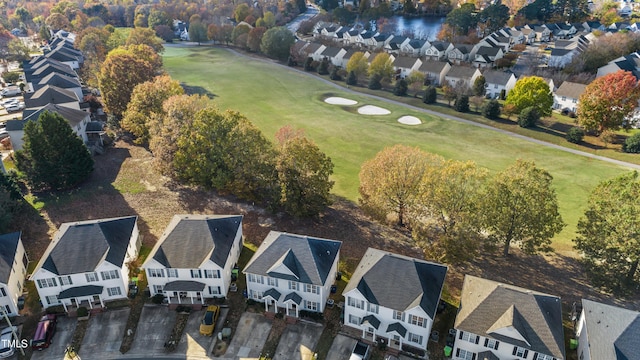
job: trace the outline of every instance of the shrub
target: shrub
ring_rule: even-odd
[[[381,81],[381,76],[377,74],[375,74],[371,76],[369,80],[368,88],[374,90],[378,90],[382,88]]]
[[[401,79],[396,82],[394,89],[394,95],[399,96],[406,96],[408,88],[408,85],[405,79]]]
[[[342,80],[342,78],[339,73],[339,69],[337,67],[333,67],[331,71],[329,76],[331,80],[338,81]]]
[[[499,97],[501,100],[505,100],[506,96],[506,92],[505,89],[502,89],[500,92]]]
[[[535,107],[528,107],[523,109],[518,116],[518,124],[520,127],[527,128],[535,127],[540,117],[539,113]]]
[[[573,143],[578,144],[582,141],[585,134],[584,130],[578,127],[572,127],[568,132],[567,130],[566,137],[567,141]]]
[[[640,133],[635,133],[635,134],[627,138],[624,142],[622,146],[622,150],[625,152],[630,153],[640,153]]]
[[[309,57],[306,58],[308,59],[306,59],[303,67],[305,71],[310,71],[314,70],[313,63],[313,58]]]
[[[325,75],[329,74],[329,63],[327,59],[325,57],[320,63],[317,69],[318,74],[321,75]]]
[[[574,118],[574,120],[577,116],[575,112],[571,111],[568,114],[568,115],[570,118]]]
[[[191,307],[182,305],[180,305],[176,307],[176,312],[181,313],[190,313],[192,309]]]
[[[482,113],[484,117],[494,120],[499,118],[500,116],[501,111],[499,102],[496,100],[492,100],[485,104],[485,105],[482,110]]]
[[[85,307],[79,307],[77,310],[77,316],[80,317],[84,317],[88,315],[88,309]]]
[[[297,62],[293,56],[289,56],[287,61],[287,65],[291,67],[297,66]]]
[[[454,105],[454,109],[459,112],[468,112],[469,110],[469,97],[466,95],[459,95],[455,101]]]
[[[163,301],[165,297],[163,294],[157,294],[152,297],[152,302],[155,304],[161,304]]]
[[[349,85],[356,85],[357,83],[357,76],[354,71],[350,71],[346,79],[346,84]]]
[[[425,91],[423,98],[423,103],[427,104],[431,104],[436,103],[437,99],[437,91],[435,87],[433,86],[428,86]]]

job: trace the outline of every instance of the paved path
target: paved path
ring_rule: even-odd
[[[586,157],[611,163],[620,166],[636,170],[640,170],[640,165],[614,159],[578,150],[565,147],[559,145],[536,139],[480,123],[445,114],[439,112],[410,105],[394,100],[375,95],[367,94],[341,86],[321,77],[316,76],[310,73],[283,65],[273,60],[256,56],[249,56],[229,48],[223,48],[235,55],[249,59],[284,67],[291,71],[313,77],[327,84],[344,92],[363,97],[374,99],[378,101],[404,107],[412,110],[430,115],[435,116],[494,131],[513,137],[562,151]],[[182,44],[164,44],[168,47],[189,47],[194,45],[181,43]]]

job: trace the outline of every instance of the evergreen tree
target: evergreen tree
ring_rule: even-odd
[[[327,59],[325,57],[321,62],[319,66],[318,65],[318,70],[317,70],[319,75],[325,75],[329,74],[329,69],[328,71],[329,65],[329,63]]]
[[[27,181],[34,190],[61,190],[75,187],[89,176],[93,170],[94,161],[84,144],[81,138],[74,134],[67,121],[59,114],[46,111],[35,121],[29,121],[24,127],[24,140],[23,149],[16,152],[17,168],[26,175]]]
[[[357,85],[357,76],[355,72],[354,71],[350,71],[346,80],[347,85]]]
[[[396,82],[396,84],[394,88],[394,95],[399,96],[405,96],[407,95],[408,85],[406,81],[407,80],[401,79]]]
[[[496,100],[492,100],[485,104],[482,111],[483,116],[489,119],[498,119],[500,116],[501,111],[499,102]]]
[[[435,87],[433,86],[429,86],[425,91],[423,98],[423,103],[427,104],[431,104],[436,103],[437,99],[437,91]]]
[[[454,107],[456,111],[461,112],[468,112],[469,110],[469,97],[466,95],[462,95],[458,96],[454,104]]]

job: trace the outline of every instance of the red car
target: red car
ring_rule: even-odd
[[[49,347],[56,330],[56,315],[52,314],[47,314],[41,318],[37,326],[36,332],[31,342],[31,345],[33,349],[41,350]]]

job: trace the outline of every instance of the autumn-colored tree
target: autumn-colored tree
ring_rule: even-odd
[[[618,130],[621,128],[630,129],[634,124],[626,119],[635,111],[640,99],[640,88],[634,75],[630,72],[620,70],[616,72],[608,74],[595,80],[587,86],[579,100],[577,112],[579,124],[588,131],[594,131],[599,134],[606,130]]]
[[[576,249],[582,252],[590,274],[596,284],[617,291],[622,291],[634,288],[640,281],[640,274],[638,267],[640,260],[640,239],[637,235],[640,231],[640,204],[638,200],[640,196],[640,183],[638,173],[634,171],[600,183],[592,192],[589,198],[587,209],[578,223],[578,236],[575,240]]]
[[[81,72],[83,78],[87,84],[97,87],[98,85],[97,77],[100,71],[100,68],[106,57],[107,51],[107,42],[110,35],[106,30],[90,27],[78,34],[75,42],[76,46],[83,54],[85,60]]]
[[[558,211],[557,197],[552,185],[552,176],[544,170],[536,167],[534,163],[521,160],[517,160],[515,164],[497,174],[489,181],[485,191],[481,197],[483,203],[480,212],[482,216],[482,227],[488,235],[488,240],[494,244],[503,246],[503,255],[508,255],[511,243],[517,243],[525,253],[533,254],[542,251],[550,250],[551,239],[562,230],[565,225]]]
[[[118,118],[120,118],[126,109],[135,86],[151,79],[156,76],[158,70],[157,66],[161,61],[153,49],[145,45],[138,45],[127,48],[120,48],[110,52],[103,63],[98,78],[99,87],[102,94],[102,99],[108,111]]]
[[[442,86],[443,95],[446,100],[447,100],[448,104],[448,106],[451,106],[451,101],[452,101],[456,100],[458,96],[458,92],[451,86],[447,83],[446,84]]]
[[[220,31],[220,27],[214,24],[210,24],[207,29],[207,38],[210,40],[214,41],[218,41],[218,35]]]
[[[512,115],[516,114],[517,112],[517,110],[515,104],[505,104],[502,109],[502,114],[508,117],[506,118],[509,119],[510,119]]]
[[[389,81],[394,73],[393,62],[388,53],[382,52],[376,55],[372,61],[368,69],[368,76],[372,77],[377,75],[381,81]]]
[[[245,20],[246,17],[250,15],[251,11],[250,7],[245,3],[241,3],[235,8],[234,13],[234,17],[236,21],[238,23]]]
[[[147,144],[150,138],[149,129],[149,121],[155,112],[162,111],[162,105],[165,100],[174,95],[181,95],[185,92],[177,80],[173,80],[169,75],[159,76],[152,80],[136,85],[132,92],[130,100],[124,113],[121,122],[121,127],[136,136],[135,142],[138,144]]]
[[[530,76],[519,79],[514,87],[509,93],[505,101],[505,105],[513,104],[519,114],[524,109],[530,107],[536,108],[540,116],[550,116],[553,104],[553,96],[549,87],[549,86],[543,78],[535,76]]]
[[[125,45],[146,45],[150,47],[157,53],[162,53],[164,50],[161,39],[157,36],[154,30],[150,28],[138,27],[131,30],[127,39],[126,40]]]
[[[276,168],[278,173],[278,181],[280,189],[280,202],[285,212],[295,216],[315,216],[325,209],[330,203],[330,192],[335,182],[329,179],[333,172],[333,164],[330,158],[320,150],[315,143],[303,136],[288,137],[287,139],[279,145]]]
[[[65,15],[57,13],[53,13],[46,19],[45,24],[50,28],[56,30],[71,30],[71,25],[69,19]]]
[[[359,176],[360,182],[360,203],[364,211],[380,221],[386,221],[391,214],[397,216],[397,225],[404,226],[408,221],[407,216],[415,210],[420,198],[422,181],[429,171],[440,166],[445,161],[441,158],[418,149],[402,145],[396,145],[386,148],[378,153],[374,158],[362,164]]]
[[[260,47],[262,38],[267,30],[267,28],[263,27],[255,27],[249,31],[247,41],[247,46],[251,51],[256,52],[260,51]]]
[[[421,72],[417,71],[412,71],[405,79],[409,85],[410,89],[415,92],[414,93],[414,97],[418,97],[418,92],[423,88],[425,79],[425,75]]]
[[[357,78],[360,78],[366,74],[369,65],[364,53],[362,52],[354,52],[347,63],[346,68],[347,74],[353,71]]]
[[[153,154],[154,165],[159,169],[162,174],[176,178],[173,160],[178,147],[177,144],[178,139],[191,133],[192,124],[196,113],[210,106],[210,101],[205,95],[176,95],[168,98],[162,105],[162,111],[154,112],[149,120],[149,148]]]
[[[263,16],[262,18],[258,19],[257,23],[256,21],[256,26],[260,27],[271,28],[275,26],[276,21],[275,16],[272,12],[268,11],[266,11]]]
[[[247,34],[250,32],[251,28],[249,26],[242,24],[235,27],[232,33],[232,41],[234,41],[235,43],[236,40],[240,35]]]
[[[217,35],[216,41],[217,41],[221,43],[229,44],[232,38],[233,26],[228,24],[225,24],[220,27]]]

